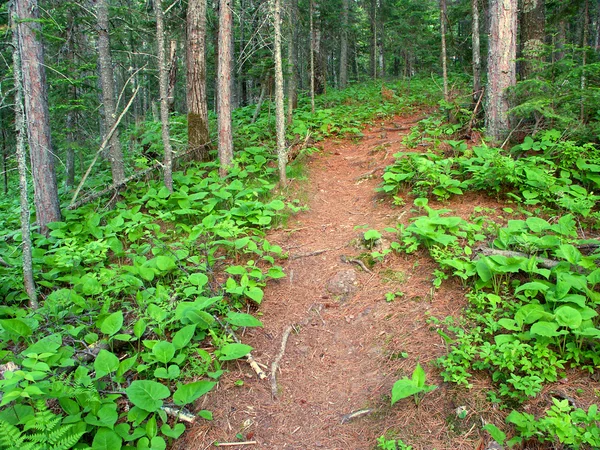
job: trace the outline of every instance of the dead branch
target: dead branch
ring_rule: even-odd
[[[331,251],[331,249],[327,248],[328,249],[324,249],[311,252],[302,254],[293,255],[288,258],[291,260],[293,260],[306,257],[310,257],[319,255],[326,252]]]
[[[277,383],[276,376],[277,372],[280,362],[284,355],[288,339],[290,334],[293,329],[292,325],[288,325],[284,330],[281,344],[280,349],[273,362],[271,366],[271,390],[273,398],[277,397]]]
[[[352,263],[356,264],[361,267],[362,270],[368,273],[373,274],[373,272],[367,268],[365,264],[360,260],[356,259],[352,259],[342,255],[341,258],[342,262],[347,263]]]
[[[375,168],[370,171],[355,178],[355,181],[360,181],[364,179],[366,179],[373,175],[377,172],[381,170],[384,170],[387,166],[388,165],[383,165]]]
[[[177,408],[166,406],[160,407],[167,415],[175,418],[178,420],[183,421],[189,423],[195,423],[196,419],[195,415],[184,408]]]
[[[104,150],[110,141],[118,126],[127,112],[140,89],[139,85],[132,95],[128,103],[119,116],[115,122],[113,126],[105,138],[85,173],[76,189],[76,190],[71,201],[71,205],[74,204],[86,180],[90,173],[92,168],[100,155]]]
[[[474,120],[475,120],[477,114],[478,108],[481,103],[485,89],[482,89],[480,93],[479,97],[474,109],[468,125],[467,132],[471,132]]]
[[[374,410],[370,408],[366,409],[363,409],[355,411],[352,412],[344,415],[341,419],[341,424],[349,423],[351,421],[356,418],[371,414]]]
[[[487,247],[478,247],[475,251],[478,255],[489,256],[494,256],[496,255],[508,257],[522,257],[529,258],[535,256],[540,267],[548,269],[551,269],[559,264],[559,261],[528,254],[522,252],[501,250]]]
[[[246,441],[242,442],[238,442],[220,443],[213,444],[217,447],[227,447],[238,446],[251,445],[255,445],[259,442],[255,441]]]

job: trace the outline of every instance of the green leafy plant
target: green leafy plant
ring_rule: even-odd
[[[392,405],[402,399],[413,396],[416,405],[418,406],[421,400],[423,395],[436,389],[438,387],[434,385],[427,385],[425,372],[418,362],[417,365],[410,379],[406,377],[396,381],[392,387],[391,402]]]

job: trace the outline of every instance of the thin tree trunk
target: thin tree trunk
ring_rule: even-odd
[[[293,18],[297,16],[297,0],[291,0],[290,5],[288,27],[288,98],[287,123],[291,124],[293,120],[293,112],[297,105],[297,65],[298,63],[296,45],[297,41],[297,28],[294,24]]]
[[[256,105],[254,113],[252,118],[251,121],[252,124],[255,123],[259,116],[264,100],[265,99],[267,90],[270,83],[270,77],[266,76],[266,77],[261,85],[261,89],[258,101]]]
[[[479,22],[480,18],[479,9],[479,0],[472,0],[472,52],[473,74],[473,98],[474,104],[477,104],[481,95],[481,58],[480,41]]]
[[[377,0],[371,0],[371,7],[370,22],[371,36],[370,57],[370,61],[371,75],[375,80],[377,77]]]
[[[96,11],[98,30],[98,48],[99,56],[98,61],[100,72],[100,78],[104,110],[104,133],[108,133],[112,128],[116,119],[116,113],[114,89],[114,76],[110,49],[109,26],[108,0],[97,0]],[[108,157],[111,167],[113,182],[118,183],[124,179],[124,167],[122,150],[117,130],[111,138]]]
[[[178,67],[177,62],[177,41],[173,39],[170,42],[170,52],[168,72],[168,93],[167,97],[168,103],[168,109],[169,113],[174,112],[175,108],[175,92],[177,76]]]
[[[165,61],[166,57],[164,29],[164,14],[161,0],[154,0],[155,17],[156,21],[157,43],[159,78],[160,104],[160,110],[162,138],[164,150],[164,184],[171,193],[173,191],[172,168],[172,148],[170,142],[169,117],[169,101],[168,97],[169,93],[169,87],[168,72]]]
[[[65,184],[67,188],[74,186],[75,170],[75,153],[76,133],[75,129],[76,125],[76,112],[72,106],[67,110],[66,125],[66,142],[67,140],[65,163]],[[67,57],[70,62],[75,65],[75,39],[76,31],[73,17],[69,15],[69,24],[66,41],[67,49]],[[71,84],[68,89],[71,97],[70,100],[74,102],[77,100],[77,88],[75,84]]]
[[[347,84],[347,73],[348,45],[348,35],[349,13],[349,0],[342,0],[342,24],[340,46],[340,58],[339,81],[339,88],[344,89]]]
[[[228,168],[232,163],[233,159],[233,144],[232,129],[231,106],[231,86],[232,58],[231,39],[233,23],[233,18],[231,6],[232,0],[220,0],[219,17],[219,24],[218,73],[218,150],[221,176],[225,176]]]
[[[55,159],[52,146],[49,119],[48,99],[43,47],[39,39],[41,35],[41,30],[37,0],[20,0],[15,3],[18,20],[19,49],[22,66],[24,108],[26,117],[27,130],[30,152],[32,177],[34,182],[34,201],[36,209],[36,218],[41,234],[47,234],[48,230],[47,225],[51,222],[59,221],[61,217],[55,168]]]
[[[310,82],[311,104],[311,111],[314,115],[315,111],[315,50],[315,42],[314,19],[314,0],[310,0],[310,61]]]
[[[209,157],[208,150],[209,137],[208,118],[208,111],[206,91],[206,57],[205,53],[206,39],[206,22],[207,4],[206,0],[188,0],[187,19],[187,92],[188,124],[188,147],[192,152],[194,158],[201,161],[207,161]]]
[[[506,93],[506,89],[516,84],[516,69],[515,65],[516,53],[517,5],[517,0],[490,0],[489,14],[490,18],[488,64],[488,82],[486,108],[486,126],[488,135],[496,142],[501,142],[509,132],[509,119],[508,115],[509,103]]]
[[[587,83],[586,65],[587,63],[587,52],[589,29],[589,0],[584,0],[583,17],[582,44],[582,67],[580,84],[581,89],[580,110],[580,121],[583,123],[585,119],[585,91]]]
[[[281,0],[274,0],[273,8],[274,22],[274,49],[275,71],[275,92],[276,114],[276,136],[277,146],[278,164],[281,186],[285,186],[287,183],[286,169],[287,165],[287,152],[285,138],[285,122],[283,72],[281,50]]]
[[[443,88],[444,98],[447,102],[449,99],[448,82],[447,61],[446,38],[446,14],[447,10],[446,5],[446,0],[440,0],[440,21],[441,43],[441,58],[442,62],[443,82]]]
[[[20,213],[23,256],[23,268],[24,284],[25,290],[29,298],[29,307],[35,310],[38,306],[36,289],[33,274],[32,251],[32,246],[30,232],[30,213],[28,195],[25,141],[25,120],[23,106],[23,87],[19,38],[19,33],[17,29],[17,16],[11,7],[12,36],[13,50],[13,66],[15,89],[15,116],[16,138],[16,155],[18,166],[20,194]]]

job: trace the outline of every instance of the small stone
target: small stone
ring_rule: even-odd
[[[343,270],[336,273],[327,283],[326,287],[327,291],[334,295],[342,296],[344,300],[355,293],[357,289],[357,273],[353,268],[348,270]]]

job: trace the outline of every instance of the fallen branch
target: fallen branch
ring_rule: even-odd
[[[485,89],[481,89],[478,100],[476,104],[469,122],[469,124],[467,128],[467,132],[470,133],[472,130],[473,124],[477,114],[478,108],[481,103]]]
[[[314,306],[314,304],[308,309],[308,315],[303,321],[298,323],[294,325],[288,325],[284,330],[280,347],[280,349],[273,362],[271,366],[271,385],[272,397],[275,398],[277,397],[277,384],[276,375],[279,368],[279,365],[284,354],[289,336],[294,328],[298,326],[305,326],[311,319],[310,313]],[[322,309],[322,305],[318,305],[314,310],[319,314],[321,309]]]
[[[213,444],[217,447],[225,447],[238,446],[251,445],[255,445],[259,442],[255,441],[246,441],[242,442],[237,442],[221,443],[217,443]]]
[[[167,415],[188,423],[195,423],[197,416],[190,412],[184,408],[177,409],[177,408],[166,406],[160,407]]]
[[[510,251],[495,249],[487,247],[480,247],[474,250],[478,255],[489,256],[495,256],[495,255],[507,257],[522,257],[529,258],[533,256],[535,257],[540,267],[548,269],[551,269],[559,264],[559,261],[553,260],[550,259],[515,251]]]
[[[373,413],[373,409],[369,408],[367,409],[363,409],[355,411],[354,411],[343,416],[342,416],[341,420],[341,424],[343,424],[348,423],[354,419]]]
[[[302,254],[294,255],[290,256],[289,259],[292,260],[298,259],[300,258],[316,256],[326,252],[331,251],[331,249],[327,248],[328,249],[324,249],[311,252]]]
[[[381,165],[383,166],[379,166],[370,171],[355,178],[355,181],[360,181],[364,179],[366,179],[373,175],[377,172],[381,170],[383,170],[388,166],[386,165]]]
[[[365,264],[361,261],[357,259],[351,259],[347,257],[343,254],[340,258],[342,262],[347,263],[353,263],[359,265],[363,271],[372,274],[373,272],[367,268]]]
[[[277,384],[276,375],[280,362],[284,355],[288,339],[291,332],[293,328],[290,324],[284,330],[281,344],[280,349],[271,366],[271,390],[273,398],[277,397]]]

